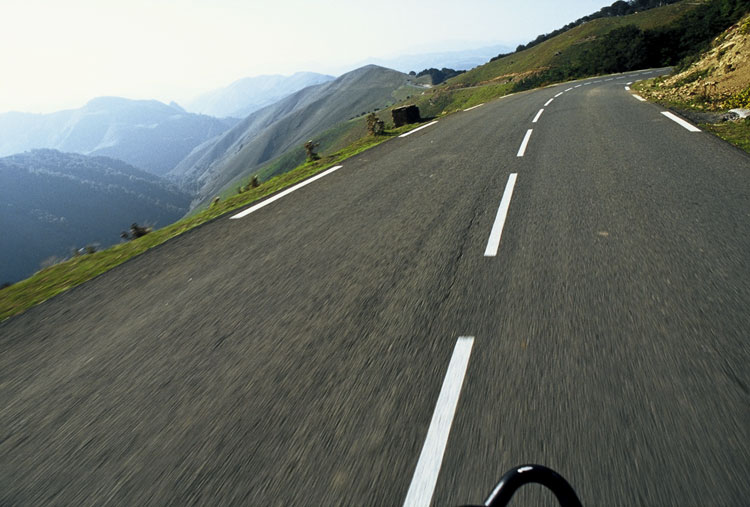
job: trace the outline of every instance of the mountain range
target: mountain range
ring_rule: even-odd
[[[105,157],[94,157],[51,150],[35,150],[26,153],[0,158],[0,229],[4,238],[0,242],[0,282],[13,282],[26,277],[38,270],[41,262],[50,257],[67,258],[72,250],[94,243],[107,247],[120,241],[120,234],[135,222],[141,225],[164,226],[177,220],[187,212],[192,197],[162,178],[133,167],[122,161]]]
[[[44,148],[95,156],[106,156],[119,159],[157,175],[162,175],[169,171],[198,145],[221,134],[236,123],[236,119],[219,119],[187,112],[175,103],[168,105],[155,100],[133,100],[116,97],[101,97],[92,100],[79,109],[61,111],[49,114],[38,114],[11,112],[0,114],[0,157],[39,148]]]
[[[423,70],[431,68],[448,68],[456,70],[468,70],[484,64],[500,53],[508,53],[514,49],[506,45],[493,45],[474,49],[424,53],[404,55],[388,58],[370,58],[359,63],[357,67],[372,64],[393,69],[406,73],[413,71],[418,73]]]
[[[207,92],[185,103],[185,108],[192,112],[218,117],[225,117],[244,118],[254,112],[306,87],[323,83],[336,79],[332,76],[309,72],[298,72],[290,76],[274,75],[265,75],[244,78],[236,81],[225,87]]]
[[[273,104],[253,113],[218,138],[206,142],[197,148],[167,175],[196,190],[198,203],[209,199],[237,178],[251,174],[264,164],[294,148],[301,150],[303,143],[331,127],[356,116],[390,105],[408,93],[415,93],[420,90],[410,75],[373,65],[368,65],[326,83],[305,88]]]

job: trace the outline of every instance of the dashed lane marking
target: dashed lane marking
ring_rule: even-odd
[[[484,103],[483,103],[470,107],[466,109],[464,109],[464,112],[473,110],[484,105]]]
[[[295,191],[313,182],[330,174],[343,167],[340,164],[339,166],[335,166],[325,171],[291,187],[237,214],[230,217],[230,219],[240,219],[258,210]]]
[[[532,123],[536,123],[537,122],[544,111],[544,109],[540,109],[532,121]]]
[[[688,122],[670,112],[665,111],[660,113],[672,120],[691,132],[700,132],[701,130]]]
[[[632,94],[633,97],[642,102],[644,102],[647,100],[637,94]]]
[[[546,107],[553,102],[554,98],[550,98],[544,105]]]
[[[412,130],[400,135],[399,137],[402,138],[406,137],[416,132],[433,125],[439,122],[437,121],[433,121],[429,123],[416,128]]]
[[[493,224],[484,255],[486,257],[493,257],[497,255],[502,234],[514,188],[517,177],[517,173],[511,173],[507,182],[501,202],[499,206],[495,221]]]
[[[519,149],[517,155],[517,157],[523,157],[525,153],[530,137],[532,133],[533,129],[529,129],[526,133]]]
[[[461,336],[455,346],[426,437],[408,493],[404,502],[404,507],[429,507],[431,502],[461,391],[462,386],[468,365],[474,340],[473,336]]]

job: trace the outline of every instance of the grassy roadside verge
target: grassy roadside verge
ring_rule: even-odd
[[[712,103],[699,96],[692,100],[680,100],[673,98],[662,98],[659,92],[663,91],[659,86],[660,78],[653,78],[648,80],[637,82],[632,85],[632,89],[648,100],[687,117],[702,129],[715,135],[727,142],[745,151],[750,153],[750,118],[737,120],[719,121],[728,108],[721,108],[722,103]]]
[[[290,171],[270,179],[257,187],[221,200],[209,207],[138,239],[119,244],[95,253],[72,258],[42,270],[28,278],[0,290],[0,322],[18,314],[52,297],[81,284],[166,241],[232,211],[284,189],[344,161],[349,158],[421,125],[413,124],[396,129],[386,131],[384,135],[364,137],[342,149],[313,162],[305,163]]]
[[[736,121],[729,121],[717,124],[699,124],[703,129],[714,134],[728,142],[750,153],[750,117],[745,119]]]

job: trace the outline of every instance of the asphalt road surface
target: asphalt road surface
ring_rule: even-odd
[[[585,80],[511,96],[456,114],[348,160],[340,168],[241,218],[222,217],[0,325],[0,505],[451,505],[482,502],[503,472],[528,461],[555,468],[571,482],[585,505],[748,505],[750,488],[750,156],[704,132],[693,132],[625,89],[627,83],[654,75],[636,73]],[[532,485],[518,494],[514,505],[551,505],[555,498]]]

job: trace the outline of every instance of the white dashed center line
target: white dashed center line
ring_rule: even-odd
[[[574,88],[578,88],[582,86],[583,85],[579,84],[574,87]]]
[[[550,98],[544,105],[546,107],[553,102],[554,98]]]
[[[537,122],[544,111],[544,109],[540,109],[532,121],[532,123],[536,123]]]
[[[511,173],[507,182],[501,202],[490,235],[484,254],[485,257],[496,257],[499,246],[511,199],[517,176],[517,173]]]
[[[458,338],[437,402],[435,409],[413,478],[404,503],[404,507],[429,507],[431,502],[444,454],[468,364],[474,340],[472,336],[463,336]]]
[[[562,95],[565,92],[560,92],[553,97],[556,98]]]
[[[533,129],[529,129],[526,133],[519,149],[517,155],[517,157],[523,157],[529,141],[530,137],[532,133]]]
[[[343,167],[340,165],[331,168],[323,172],[289,188],[237,214],[230,217],[230,219],[240,219],[250,214],[303,187]]]

